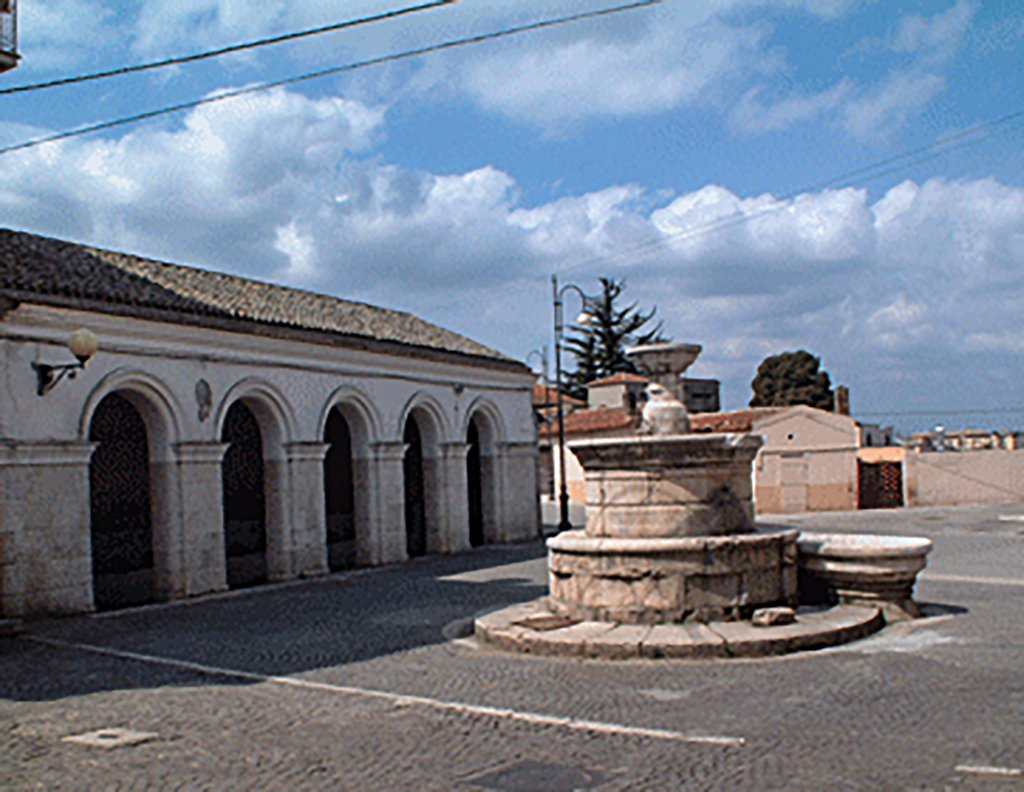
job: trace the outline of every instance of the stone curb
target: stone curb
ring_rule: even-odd
[[[529,654],[614,660],[639,658],[654,659],[713,659],[766,657],[839,645],[868,636],[885,626],[885,619],[877,607],[842,605],[825,610],[798,610],[796,623],[769,627],[756,627],[747,622],[727,622],[650,625],[631,625],[592,621],[559,620],[547,609],[545,598],[492,612],[475,620],[474,632],[479,639],[501,649]]]

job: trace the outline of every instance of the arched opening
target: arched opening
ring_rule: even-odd
[[[482,482],[480,438],[475,419],[470,419],[467,435],[467,443],[469,447],[466,459],[467,473],[469,536],[471,546],[478,547],[485,543]]]
[[[235,401],[225,415],[221,441],[230,444],[223,459],[222,470],[224,532],[228,588],[240,588],[264,583],[267,579],[267,545],[263,442],[260,426],[252,412],[242,401]]]
[[[403,440],[408,446],[403,459],[405,518],[408,557],[416,557],[425,555],[427,551],[427,528],[422,436],[415,417],[411,415],[407,419],[404,431]]]
[[[89,464],[90,494],[90,524],[94,601],[97,611],[105,611],[153,602],[155,589],[149,445],[146,425],[141,415],[128,399],[115,392],[103,397],[93,414],[89,429],[89,440],[98,443]]]
[[[500,471],[498,454],[500,433],[496,420],[489,409],[480,408],[472,412],[467,429],[467,477],[470,545],[475,546],[501,541],[501,498],[499,494]]]
[[[329,570],[336,571],[356,566],[357,535],[352,438],[348,423],[337,407],[330,411],[324,434],[324,442],[330,446],[324,460],[324,479],[328,560]]]

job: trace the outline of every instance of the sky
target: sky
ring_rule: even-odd
[[[659,4],[256,92],[137,123],[0,155],[0,225],[410,311],[538,367],[542,348],[552,358],[552,274],[593,294],[601,276],[625,280],[628,301],[656,312],[671,340],[704,346],[690,375],[720,379],[724,410],[746,407],[757,366],[766,356],[803,348],[820,357],[833,382],[850,387],[853,415],[907,432],[937,426],[1024,429],[1024,7],[1015,0],[665,0]],[[616,6],[615,0],[464,0],[395,19],[204,61],[63,87],[0,95],[0,147],[285,78],[549,19]],[[0,76],[0,89],[187,54],[415,5],[416,0],[19,0],[19,67]],[[579,298],[569,289],[565,311],[575,316]]]

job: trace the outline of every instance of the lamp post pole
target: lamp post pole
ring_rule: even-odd
[[[566,290],[571,289],[577,292],[583,300],[583,312],[580,316],[585,318],[588,298],[576,285],[568,284],[559,289],[557,276],[552,275],[553,290],[556,380],[557,396],[557,408],[560,488],[559,486],[560,517],[558,532],[571,530],[572,526],[569,520],[569,498],[566,482],[564,415],[561,356],[561,347],[563,338],[564,322],[562,296]]]

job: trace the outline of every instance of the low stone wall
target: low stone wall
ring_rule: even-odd
[[[550,607],[553,612],[576,619],[641,624],[692,621],[716,621],[748,618],[754,609],[774,604],[795,605],[797,598],[797,534],[796,530],[773,534],[709,537],[686,537],[651,539],[601,538],[589,537],[582,531],[567,532],[549,540]]]
[[[982,450],[954,453],[907,453],[904,464],[906,502],[908,506],[926,506],[1015,502],[1024,500],[1024,450]]]

